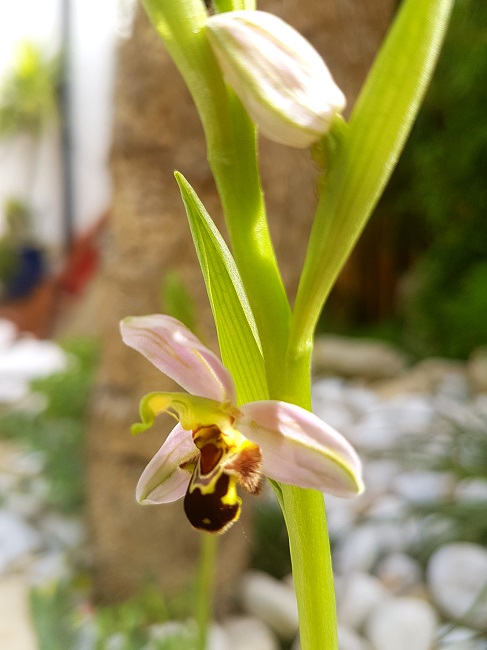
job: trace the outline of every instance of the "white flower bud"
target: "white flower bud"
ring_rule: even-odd
[[[329,129],[335,115],[343,111],[346,104],[345,97],[334,81],[322,58],[309,42],[293,28],[275,15],[261,11],[242,10],[222,13],[210,17],[207,22],[207,32],[209,40],[226,80],[233,88],[247,111],[262,133],[273,141],[299,148],[308,147],[322,137]]]

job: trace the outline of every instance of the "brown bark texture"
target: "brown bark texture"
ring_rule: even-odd
[[[146,579],[155,579],[166,594],[173,594],[193,580],[198,554],[199,536],[185,519],[181,502],[162,506],[142,507],[135,502],[134,491],[140,474],[173,425],[169,418],[162,417],[154,428],[137,438],[130,437],[130,425],[136,420],[139,397],[152,390],[172,390],[177,388],[141,357],[123,345],[118,332],[118,320],[127,315],[145,314],[162,311],[161,293],[164,277],[169,271],[177,272],[192,296],[199,316],[200,329],[207,341],[215,342],[209,306],[173,171],[180,170],[191,183],[219,227],[224,232],[218,199],[207,163],[201,126],[188,92],[162,44],[141,9],[137,11],[132,37],[120,45],[111,167],[113,179],[113,201],[110,233],[101,274],[93,290],[97,298],[90,300],[91,317],[97,324],[103,348],[101,364],[93,393],[88,436],[88,512],[91,529],[96,592],[105,601],[118,600],[138,590]],[[394,0],[277,0],[262,2],[259,7],[280,15],[303,33],[323,55],[351,107],[392,16]],[[260,156],[264,189],[278,258],[290,298],[295,293],[316,200],[315,173],[309,155],[261,140]],[[251,545],[250,508],[244,506],[245,516],[221,539],[218,564],[219,594],[226,594],[247,562]]]

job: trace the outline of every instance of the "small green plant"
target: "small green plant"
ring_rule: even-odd
[[[24,242],[30,237],[31,213],[30,207],[22,201],[14,197],[8,197],[4,203],[4,208],[6,227],[6,231],[0,239],[0,282],[7,283],[10,279],[16,275],[21,265],[21,253],[19,247]]]
[[[147,584],[138,594],[123,603],[98,608],[95,615],[98,633],[95,650],[105,650],[107,640],[116,635],[121,635],[124,639],[123,650],[131,650],[141,648],[149,648],[153,650],[170,650],[178,648],[192,650],[196,645],[196,629],[192,629],[191,625],[180,624],[174,624],[174,629],[171,628],[166,638],[157,640],[157,632],[152,633],[158,626],[171,620],[181,620],[189,614],[191,602],[187,594],[183,594],[179,603],[168,603],[159,589],[155,585]]]
[[[32,589],[30,593],[30,610],[38,644],[39,650],[63,650],[76,648],[77,630],[74,624],[73,606],[74,602],[72,591],[68,583],[60,582]]]
[[[56,89],[59,78],[59,62],[57,58],[48,59],[38,47],[31,43],[25,41],[20,47],[14,68],[0,89],[0,137],[7,137],[21,133],[28,133],[35,137],[39,136],[47,122],[56,114]]]
[[[179,623],[170,622],[177,620],[186,620],[190,607],[188,596],[182,593],[180,602],[167,603],[159,590],[153,584],[148,584],[133,597],[119,604],[95,607],[88,605],[88,591],[85,586],[80,590],[79,579],[58,582],[33,588],[30,594],[30,608],[37,639],[39,650],[73,650],[77,648],[90,648],[90,650],[107,650],[111,648],[119,650],[197,650],[197,627],[190,621]]]

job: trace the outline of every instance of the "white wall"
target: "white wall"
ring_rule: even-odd
[[[74,177],[75,227],[78,232],[88,228],[110,205],[111,188],[107,162],[111,139],[114,71],[117,39],[127,34],[133,0],[70,0],[71,14],[71,62]],[[0,233],[3,225],[3,205],[6,197],[13,194],[32,203],[35,211],[35,229],[45,244],[56,247],[62,240],[62,216],[60,152],[59,133],[54,123],[52,128],[44,135],[37,151],[38,160],[36,177],[33,181],[29,171],[32,167],[34,149],[26,141],[26,137],[0,142]],[[0,0],[0,80],[9,72],[15,59],[16,46],[24,39],[38,43],[49,56],[58,52],[61,44],[61,0]]]

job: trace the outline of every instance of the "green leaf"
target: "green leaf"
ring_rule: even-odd
[[[412,126],[434,68],[451,12],[453,0],[406,0],[402,5],[384,44],[376,59],[352,113],[348,129],[342,129],[330,168],[322,189],[295,306],[292,336],[292,350],[298,350],[309,344],[324,303],[390,176]]]
[[[263,360],[254,318],[247,299],[237,267],[225,242],[195,192],[183,176],[176,171],[175,176],[181,192],[199,261],[203,274],[216,326],[223,363],[230,371],[236,384],[238,400],[242,403],[267,398],[267,390]]]

